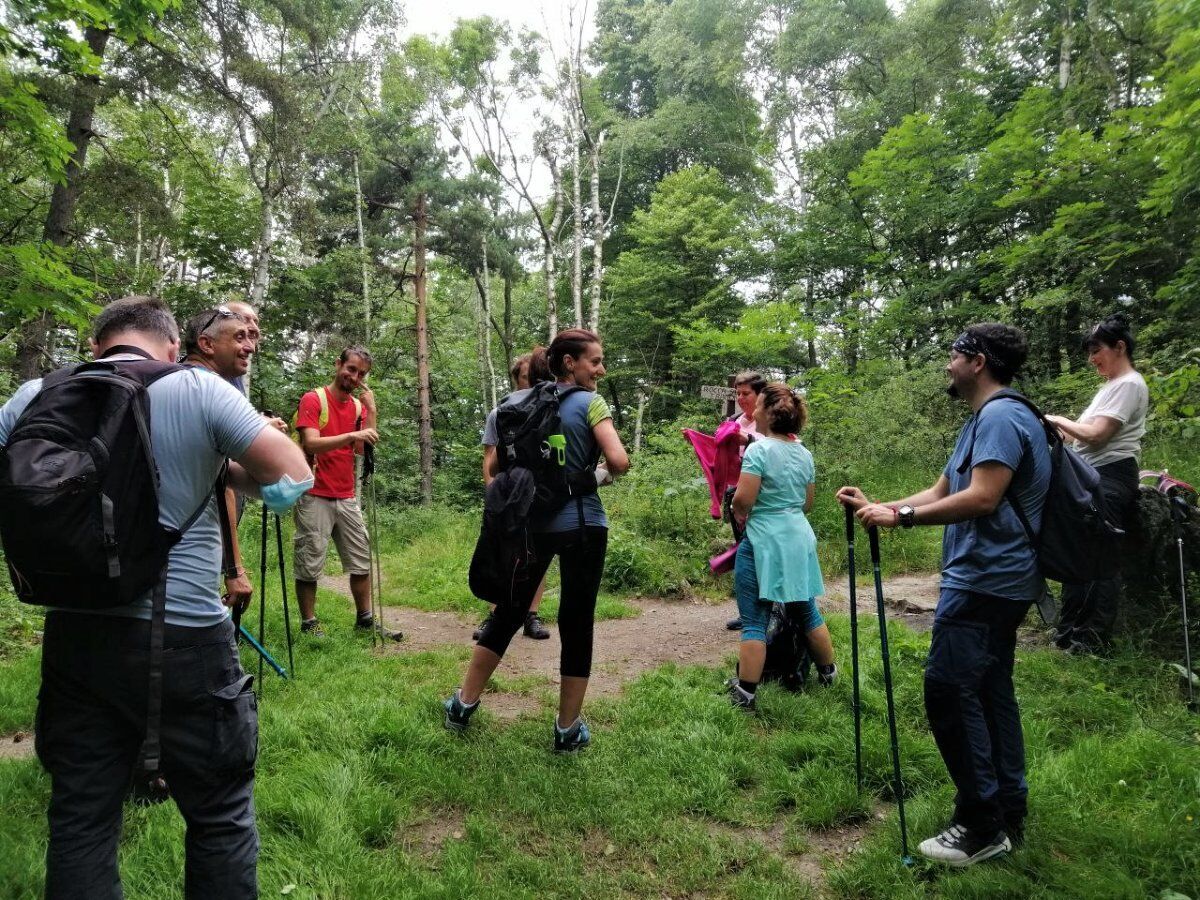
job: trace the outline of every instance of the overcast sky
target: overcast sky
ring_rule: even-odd
[[[510,22],[516,32],[523,25],[551,37],[558,43],[566,38],[569,9],[574,5],[577,20],[586,13],[585,43],[590,40],[593,30],[594,13],[597,0],[587,3],[581,0],[508,0],[502,3],[491,0],[437,0],[433,2],[410,0],[405,9],[407,24],[404,34],[448,35],[457,19],[473,18],[485,15]]]

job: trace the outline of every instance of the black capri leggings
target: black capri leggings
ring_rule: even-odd
[[[561,643],[560,676],[589,678],[592,662],[595,607],[606,555],[608,528],[587,525],[582,532],[576,528],[568,532],[532,534],[532,540],[536,559],[521,593],[515,596],[513,605],[496,608],[494,615],[485,627],[478,644],[502,657],[515,634],[522,626],[537,589],[554,555],[560,558],[561,588],[558,624]]]

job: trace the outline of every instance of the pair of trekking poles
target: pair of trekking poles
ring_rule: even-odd
[[[239,636],[256,652],[259,658],[258,684],[261,691],[265,663],[280,677],[289,680],[289,670],[294,674],[293,644],[283,544],[281,520],[279,514],[271,514],[265,504],[262,508],[260,553],[259,606],[258,637],[254,636],[241,622],[242,609],[235,609],[233,615],[234,623]],[[268,524],[270,515],[274,518],[275,539],[283,606],[288,665],[286,670],[265,648],[265,618],[268,568],[267,564]]]
[[[893,791],[897,802],[901,839],[901,858],[904,865],[912,865],[913,861],[908,849],[907,830],[904,802],[904,787],[902,779],[885,607],[881,571],[881,558],[878,529],[872,526],[867,529],[873,571],[876,605],[878,619],[893,775]],[[845,522],[848,553],[849,609],[850,617],[853,696],[852,704],[854,719],[856,791],[861,795],[863,784],[860,679],[855,551],[856,524],[853,509],[845,507]]]

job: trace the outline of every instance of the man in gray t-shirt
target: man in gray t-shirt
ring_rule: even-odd
[[[229,482],[242,491],[258,496],[259,486],[309,477],[303,454],[287,437],[267,425],[237,390],[210,371],[183,370],[163,376],[148,388],[154,458],[160,474],[159,523],[179,529],[203,506],[203,511],[169,554],[162,681],[161,771],[187,824],[186,895],[237,899],[257,896],[256,863],[258,844],[252,795],[258,719],[251,680],[238,663],[232,623],[220,597],[221,542],[212,485],[226,457],[232,458]],[[36,737],[37,755],[51,777],[46,897],[121,895],[117,859],[122,803],[132,778],[146,729],[151,601],[149,594],[131,606],[91,612],[51,608],[45,620]],[[95,321],[92,348],[97,358],[176,360],[179,348],[177,327],[165,305],[153,298],[131,298],[110,304]],[[41,385],[39,379],[23,385],[0,410],[0,447]]]

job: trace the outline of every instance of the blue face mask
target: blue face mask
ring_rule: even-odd
[[[260,490],[263,503],[272,513],[279,514],[286,513],[314,484],[314,479],[312,475],[300,482],[294,481],[290,476],[285,474],[280,480],[275,483],[261,486]]]

